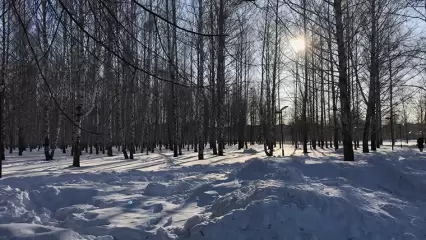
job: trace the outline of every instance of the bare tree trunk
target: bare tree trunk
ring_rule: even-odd
[[[100,150],[100,142],[99,137],[100,129],[100,122],[101,114],[100,107],[98,101],[96,103],[96,115],[95,119],[96,129],[97,136],[95,136],[95,154],[98,155]],[[97,96],[97,99],[99,99],[99,96]]]
[[[114,95],[113,86],[114,80],[114,76],[111,69],[113,68],[113,61],[112,52],[105,50],[106,57],[104,66],[105,72],[105,76],[107,83],[106,88],[107,86],[107,119],[106,123],[107,127],[107,142],[106,144],[107,156],[113,156],[113,118],[114,114],[113,109]],[[110,16],[106,18],[107,26],[107,34],[106,32],[107,46],[112,49],[113,49],[114,34],[113,29],[113,25],[114,27],[113,21]],[[112,6],[112,4],[109,5]]]
[[[173,143],[174,157],[177,157],[182,154],[181,149],[181,138],[179,126],[179,115],[178,111],[179,111],[178,97],[179,91],[174,83],[172,89],[172,110],[174,132]],[[170,56],[171,60],[170,68],[171,78],[173,83],[177,82],[177,77],[175,68],[177,68],[177,42],[176,29],[174,26],[173,30],[171,48]],[[175,25],[177,20],[176,17],[176,0],[172,0],[172,20]],[[171,66],[174,65],[174,67]]]
[[[203,119],[204,111],[204,93],[203,89],[204,67],[204,43],[203,36],[200,35],[198,41],[198,68],[197,75],[198,73],[197,84],[197,98],[198,120],[197,118],[198,126],[197,138],[198,140],[198,159],[203,161],[204,157],[204,117]],[[198,0],[198,32],[202,32],[203,28],[203,0]]]
[[[321,45],[320,54],[320,69],[321,89],[321,93],[320,91],[321,97],[321,107],[320,131],[320,145],[321,149],[324,149],[324,129],[325,109],[325,105],[324,86],[324,76],[323,53],[323,39],[324,38],[320,37],[320,47]]]
[[[349,101],[349,112],[351,113],[350,124],[351,122],[349,131],[351,132],[352,137],[354,133],[354,129],[352,125],[353,108],[352,104],[354,103],[353,95],[354,97],[353,90],[353,81],[352,70],[351,66],[350,57],[349,57],[352,52],[352,32],[353,24],[350,23],[354,20],[351,18],[349,6],[346,6],[346,12],[345,10],[346,15],[346,19],[345,20],[347,23],[345,27],[345,41],[344,43],[346,44],[345,51],[346,56],[345,59],[346,63],[347,85],[347,90],[348,96],[347,100]],[[356,148],[356,143],[352,141],[352,145],[355,150]],[[354,141],[354,138],[351,139]]]
[[[223,153],[224,147],[224,136],[225,114],[225,103],[224,105],[225,97],[225,57],[224,53],[225,47],[225,24],[226,20],[225,5],[225,0],[219,0],[219,9],[217,21],[219,37],[218,38],[218,54],[217,77],[217,91],[218,95],[217,99],[218,119],[218,155],[223,157],[224,151]]]
[[[311,79],[312,87],[312,93],[311,102],[312,100],[311,109],[311,130],[312,128],[311,137],[311,145],[313,150],[316,150],[318,135],[318,91],[316,77],[316,68],[315,64],[314,51],[311,51],[311,63],[312,81]],[[315,38],[314,39],[314,34],[312,34],[312,42],[314,42]]]
[[[58,112],[58,118],[56,132],[55,137],[52,142],[50,155],[50,159],[53,159],[54,155],[57,145],[58,142],[60,137],[61,129],[62,118],[63,114],[59,111]],[[61,98],[61,103],[62,101],[62,96]]]
[[[303,153],[308,153],[308,147],[307,149],[308,139],[308,133],[307,112],[308,90],[308,52],[306,49],[304,52],[304,67],[305,81],[304,88],[305,86],[304,92],[302,110],[302,121],[304,126],[303,129]],[[307,14],[306,7],[307,9],[306,0],[303,0],[303,28],[305,41],[307,41],[307,19],[306,12]]]
[[[345,46],[344,39],[344,27],[342,18],[342,4],[341,0],[334,0],[334,6],[336,22],[336,34],[338,47],[339,67],[339,86],[340,92],[341,114],[342,129],[343,135],[344,157],[344,161],[354,161],[354,155],[352,143],[351,115],[350,102],[350,94],[348,91],[347,64],[347,59]]]
[[[393,99],[393,76],[392,65],[391,46],[391,40],[390,33],[388,33],[387,46],[388,59],[389,77],[389,83],[390,103],[390,122],[391,138],[392,150],[394,150],[395,143],[394,124],[394,118]]]
[[[62,44],[63,56],[62,63],[63,65],[61,69],[60,76],[61,79],[59,84],[59,91],[63,90],[62,84],[64,84],[64,81],[62,79],[69,79],[69,64],[68,60],[67,62],[68,52],[68,35],[66,31],[68,30],[68,24],[67,17],[65,17],[63,26],[64,30],[63,37],[63,46]],[[61,132],[65,133],[65,124],[62,127],[62,122],[64,121],[63,117],[63,113],[58,109],[58,119],[56,132],[56,136],[52,144],[50,156],[51,159],[53,159],[56,148],[58,144],[59,139],[60,139]],[[64,134],[62,137],[62,146],[63,152],[65,149],[65,138]],[[64,101],[64,97],[62,94],[60,98],[60,103],[64,106],[65,106]]]
[[[77,52],[79,66],[81,71],[78,73],[77,69],[72,69],[75,71],[74,76],[76,80],[76,98],[75,117],[75,121],[76,127],[74,141],[74,146],[73,167],[80,167],[80,158],[81,152],[80,148],[81,128],[81,123],[82,111],[84,100],[84,86],[86,69],[84,65],[82,64],[82,60],[84,56],[84,48],[80,47],[78,54]],[[84,0],[79,0],[79,22],[80,26],[84,26],[84,12],[83,14],[84,6]],[[80,42],[84,42],[83,32],[81,32],[79,37]]]
[[[355,45],[354,43],[355,48],[354,51],[350,51],[355,53],[356,54],[351,53],[350,58],[351,58],[353,67],[355,80],[356,84],[356,134],[356,147],[358,148],[360,147],[359,143],[360,143],[359,133],[361,129],[360,128],[360,101],[359,97],[360,91],[360,82],[358,68],[358,41],[356,37],[355,41]],[[363,98],[365,97],[363,92],[360,93],[363,94]],[[368,144],[367,142],[367,146],[368,148]]]
[[[245,148],[248,149],[248,137],[246,131],[248,124],[248,118],[247,120],[249,97],[249,81],[250,71],[250,67],[247,63],[244,70],[245,90],[245,98],[243,115],[244,123],[242,127],[242,130],[243,138],[245,142]],[[248,62],[250,46],[248,44],[244,52],[245,62]],[[247,32],[244,33],[246,34],[244,39],[247,40]]]
[[[381,102],[381,87],[379,71],[377,72],[375,84],[376,84],[375,90],[376,106],[376,129],[375,133],[376,137],[376,147],[379,148],[382,143],[382,126],[381,121],[382,123]],[[379,70],[379,67],[376,68]]]
[[[332,77],[330,73],[330,72],[328,72],[327,77],[327,88],[328,92],[327,93],[327,106],[328,118],[326,129],[326,134],[327,136],[325,144],[326,144],[326,148],[332,147],[332,140],[331,123],[332,119],[331,114],[331,109],[332,105],[330,102],[331,98],[330,93],[332,91],[331,88],[331,83]],[[330,142],[329,146],[328,144],[328,139]]]
[[[136,106],[135,97],[136,88],[135,79],[137,79],[137,73],[136,69],[132,74],[130,68],[129,71],[130,79],[129,83],[129,87],[128,91],[130,91],[130,96],[128,102],[128,108],[130,112],[129,115],[130,119],[130,131],[128,132],[129,136],[129,159],[134,159],[135,147],[135,136],[136,114],[135,110]],[[135,59],[135,53],[137,53],[137,45],[135,39],[128,39],[131,44],[129,51],[129,55],[130,61],[134,64],[138,62]],[[131,14],[131,21],[136,23],[136,7],[133,1],[130,8]],[[132,25],[132,34],[136,38],[135,34],[135,30]]]
[[[49,152],[50,142],[50,118],[49,114],[50,108],[50,100],[47,89],[46,91],[45,89],[44,103],[44,107],[43,111],[44,115],[44,147],[45,159],[47,160],[51,160],[51,157]],[[43,52],[47,52],[48,47],[47,30],[47,2],[48,1],[44,0],[42,2],[42,30]],[[43,66],[43,73],[46,78],[49,76],[48,71],[48,54],[46,54],[45,58],[44,58],[42,66]]]
[[[113,101],[114,97],[113,96],[113,92],[110,90],[107,95],[108,97],[108,101],[107,105],[108,111],[111,114],[108,114],[107,119],[107,131],[108,135],[107,144],[107,156],[113,156],[113,132],[112,134],[113,128]],[[112,81],[112,75],[109,68],[113,67],[112,66],[112,57],[109,52],[107,55],[106,62],[107,62],[106,66],[106,74],[108,81]],[[108,83],[108,87],[112,85],[112,83]]]
[[[269,31],[268,29],[269,25],[268,16],[269,18],[269,7],[267,7],[265,14],[265,23],[263,35],[262,52],[261,64],[262,66],[262,76],[260,90],[259,113],[261,133],[263,134],[264,142],[264,151],[267,156],[271,156],[273,153],[270,148],[269,137],[270,131],[269,133],[270,115],[270,95],[269,97],[270,92],[269,87],[270,89],[269,78],[269,73],[268,69],[269,65]],[[266,93],[266,99],[264,99],[265,91]],[[267,1],[267,5],[269,6],[269,1]]]
[[[4,101],[5,89],[6,67],[6,26],[6,14],[2,14],[2,51],[1,60],[2,58],[0,77],[0,179],[2,176],[2,164],[3,160],[5,160],[4,132],[5,130],[4,125]],[[6,4],[7,0],[3,0],[2,9],[3,12],[7,11],[6,10]]]
[[[329,27],[328,32],[328,38],[329,36],[328,43],[329,52],[330,66],[330,79],[331,83],[332,99],[333,122],[333,132],[332,136],[333,140],[334,148],[336,151],[339,147],[339,142],[337,114],[336,92],[335,87],[334,72],[334,65],[332,43],[332,29],[331,24],[330,9],[328,12]]]
[[[127,151],[127,114],[128,116],[127,111],[125,111],[127,105],[128,93],[127,95],[128,89],[127,90],[128,82],[127,85],[123,82],[123,83],[120,89],[118,89],[119,92],[117,100],[118,112],[118,121],[119,133],[119,137],[121,141],[121,152],[122,152],[125,159],[129,158]],[[117,86],[121,85],[120,84],[120,76],[118,72],[117,74]],[[130,80],[126,78],[128,74],[123,73],[123,79],[126,79],[125,82],[126,81]],[[123,71],[126,68],[125,63],[122,63],[122,67]],[[128,47],[129,46],[124,46],[124,48],[127,48],[126,51],[128,56]]]
[[[274,58],[272,78],[272,90],[271,99],[270,120],[269,118],[270,124],[270,130],[269,128],[270,134],[270,147],[269,145],[271,155],[273,155],[273,148],[272,144],[276,141],[275,137],[276,115],[277,110],[276,107],[276,87],[278,75],[278,60],[279,46],[278,19],[279,5],[278,0],[277,0],[276,4],[275,15],[276,16],[275,21],[275,29]]]
[[[211,97],[211,108],[212,106],[210,125],[210,147],[212,148],[213,154],[213,155],[217,155],[218,154],[217,150],[217,146],[216,142],[217,138],[216,132],[217,116],[218,109],[217,111],[217,100],[216,89],[217,87],[215,83],[215,62],[216,64],[215,58],[216,54],[215,53],[215,38],[211,38],[210,61],[210,77],[211,93],[210,91]],[[213,10],[214,6],[213,3],[210,7],[210,31],[213,32],[215,31],[214,26],[214,15]]]
[[[370,124],[372,125],[371,134],[371,150],[376,151],[376,134],[377,128],[376,130],[375,109],[376,105],[375,101],[376,87],[376,78],[379,77],[375,74],[377,73],[376,68],[377,61],[376,44],[377,25],[376,12],[376,0],[371,0],[371,5],[372,23],[370,43],[371,44],[370,59],[370,81],[369,94],[367,106],[367,110],[365,123],[363,135],[363,152],[365,153],[369,152],[368,141],[368,136],[370,133]]]

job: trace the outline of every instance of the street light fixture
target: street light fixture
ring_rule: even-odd
[[[284,156],[284,143],[283,126],[283,118],[282,111],[289,107],[287,106],[285,106],[280,109],[281,110],[275,111],[277,112],[275,113],[280,115],[280,120],[281,136],[281,141],[280,146],[282,150],[282,156]]]

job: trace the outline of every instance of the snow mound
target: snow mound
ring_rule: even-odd
[[[109,221],[105,219],[97,219],[95,218],[99,215],[96,213],[90,212],[87,212],[83,213],[74,213],[70,214],[64,221],[63,224],[68,227],[71,228],[77,228],[81,226],[88,227],[97,226],[108,225]]]
[[[18,240],[83,240],[88,239],[83,237],[77,233],[71,230],[59,228],[42,226],[41,225],[18,223],[14,223],[12,224],[0,224],[0,240],[7,240],[11,239]]]
[[[108,235],[104,236],[100,236],[93,239],[94,240],[114,240],[114,238],[112,236]]]
[[[167,185],[159,183],[153,182],[148,184],[144,191],[144,195],[151,196],[166,196],[171,194],[172,193],[170,188]]]
[[[295,161],[282,162],[255,158],[246,162],[241,169],[234,172],[236,179],[240,180],[241,187],[222,194],[212,201],[211,205],[205,208],[210,218],[205,220],[198,218],[188,220],[187,227],[181,230],[180,239],[196,240],[235,239],[253,240],[262,239],[349,239],[353,240],[370,239],[423,239],[426,234],[422,227],[425,223],[425,213],[423,209],[426,182],[418,175],[409,173],[412,169],[404,165],[398,160],[375,158],[351,164],[345,163],[326,163],[305,164]],[[413,205],[408,204],[410,199],[415,200]]]
[[[266,199],[273,196],[281,195],[283,194],[285,198],[290,192],[296,191],[292,189],[286,189],[283,191],[282,189],[278,189],[276,185],[278,183],[274,181],[263,181],[258,183],[249,183],[248,185],[234,191],[218,198],[213,203],[209,209],[212,217],[218,217],[223,216],[235,209],[244,209],[251,203],[258,200]]]
[[[309,190],[309,186],[280,186],[274,181],[259,183],[255,183],[226,195],[216,200],[210,209],[212,213],[210,220],[195,225],[186,233],[186,237],[181,239],[189,239],[193,240],[200,239],[212,240],[221,239],[242,239],[247,240],[272,239],[392,239],[388,237],[400,237],[398,226],[389,224],[397,222],[388,216],[358,208],[342,197],[321,194],[319,189]],[[383,236],[384,232],[390,235]]]
[[[155,182],[150,182],[146,187],[144,191],[144,195],[149,196],[170,196],[170,195],[183,193],[187,191],[192,189],[194,187],[191,183],[187,182],[182,182],[175,184],[166,184]]]
[[[64,221],[68,216],[72,214],[76,214],[83,213],[87,211],[94,210],[95,208],[94,206],[90,205],[73,205],[75,206],[71,206],[58,209],[55,213],[55,217],[57,220]]]
[[[168,232],[165,228],[161,227],[157,230],[156,234],[155,239],[162,240],[173,240],[177,239],[177,236]]]
[[[271,178],[271,179],[275,179],[282,180],[289,182],[306,182],[306,181],[302,172],[295,168],[291,167],[288,167],[284,168],[279,168],[274,172],[270,174]]]
[[[245,154],[255,154],[259,152],[257,150],[252,148],[247,148],[249,149],[244,149],[243,152]]]
[[[191,217],[185,222],[183,229],[183,231],[188,232],[190,231],[190,229],[206,220],[206,218],[204,216],[200,215],[195,215]]]
[[[60,189],[53,186],[46,186],[28,191],[25,191],[18,188],[12,188],[8,186],[0,186],[0,224],[3,224],[15,222],[24,223],[46,225],[50,225],[54,224],[58,221],[62,221],[69,220],[76,215],[84,213],[85,211],[94,209],[93,205],[78,205],[78,204],[92,199],[92,197],[97,195],[97,190],[93,189],[75,188],[64,188]]]
[[[265,160],[258,158],[247,160],[244,165],[239,171],[237,171],[235,175],[237,179],[244,180],[270,179],[290,181],[293,182],[305,182],[305,179],[302,173],[298,169],[291,167],[283,167],[279,165],[279,164],[272,160]]]
[[[17,188],[12,188],[9,186],[0,186],[0,223],[22,222],[27,223],[40,224],[47,223],[43,217],[44,216],[39,216],[36,212],[35,206],[30,199],[29,193],[21,190]]]
[[[397,196],[407,199],[417,199],[425,201],[426,199],[426,195],[424,191],[426,188],[426,183],[419,175],[408,173],[413,170],[396,159],[394,160],[388,160],[376,157],[368,160],[368,167],[364,168],[359,168],[355,170],[351,169],[343,169],[343,173],[345,177],[355,184],[362,185],[363,187],[367,187],[371,189],[376,189]]]
[[[33,203],[39,206],[44,207],[52,211],[65,207],[80,204],[84,204],[89,201],[86,199],[91,199],[99,194],[97,189],[77,186],[59,188],[54,186],[43,186],[43,187],[30,191],[30,197]]]
[[[274,166],[268,162],[262,159],[258,158],[254,158],[254,159],[247,160],[244,164],[244,166],[237,172],[236,177],[241,180],[249,180],[262,179],[266,176],[265,175],[275,171]]]

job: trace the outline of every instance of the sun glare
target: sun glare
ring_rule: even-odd
[[[295,38],[290,40],[290,44],[292,47],[294,51],[299,52],[304,50],[306,46],[306,45],[305,41],[303,37],[297,37],[299,38]]]

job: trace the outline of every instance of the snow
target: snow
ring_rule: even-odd
[[[288,156],[264,158],[263,146],[250,146],[255,151],[241,150],[228,146],[224,156],[215,156],[206,150],[205,160],[197,160],[197,153],[185,151],[183,155],[174,159],[169,151],[164,150],[150,155],[136,154],[134,160],[126,160],[121,156],[108,157],[83,154],[80,168],[70,168],[71,157],[60,153],[53,162],[44,162],[42,152],[24,152],[24,156],[10,155],[4,163],[4,178],[0,180],[0,240],[12,239],[61,240],[138,240],[142,239],[161,240],[210,240],[309,239],[353,239],[426,239],[426,155],[411,147],[397,148],[392,152],[388,145],[374,153],[364,154],[356,152],[356,162],[342,162],[342,152],[333,150],[312,150],[306,156],[286,145],[284,149]]]
[[[259,152],[255,149],[251,148],[246,148],[248,149],[244,149],[243,152],[243,153],[250,154],[255,154]]]
[[[65,240],[85,240],[82,236],[75,232],[71,230],[64,229],[52,227],[48,227],[39,225],[31,224],[21,224],[23,223],[15,224],[11,224],[5,225],[4,224],[0,225],[0,239],[32,240],[54,240],[58,239]],[[100,237],[92,238],[98,240],[103,240],[108,238]]]

